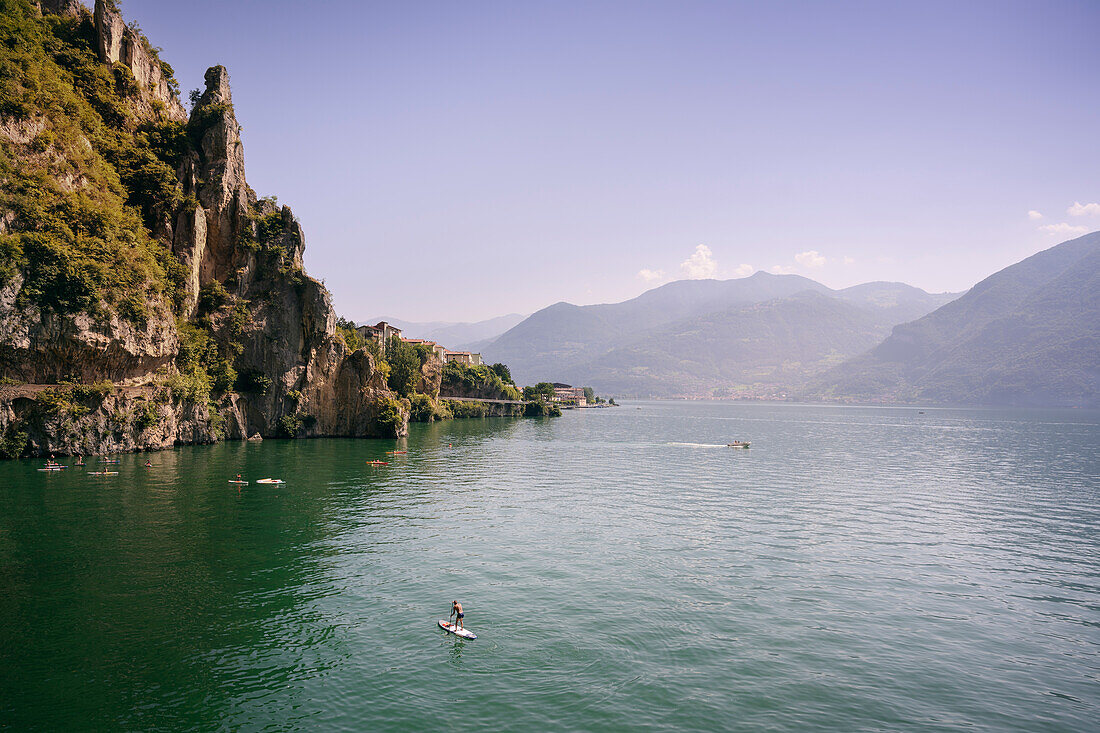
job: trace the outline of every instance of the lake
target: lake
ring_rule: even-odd
[[[232,443],[121,457],[118,477],[89,476],[84,468],[41,474],[41,461],[0,462],[0,726],[23,730],[340,730],[941,731],[1087,731],[1100,719],[1100,413],[1070,411],[876,408],[704,402],[636,402],[615,409],[567,411],[561,419],[469,420],[414,426],[405,441],[323,440]],[[435,626],[461,600],[476,641],[459,641]],[[238,489],[226,481],[239,472],[253,482]],[[284,478],[286,486],[256,485],[265,476]],[[751,440],[748,451],[725,448],[734,439]]]

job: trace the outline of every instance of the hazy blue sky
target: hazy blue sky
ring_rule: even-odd
[[[290,205],[305,227],[307,270],[330,286],[340,312],[357,320],[382,313],[412,320],[473,320],[514,311],[529,312],[562,299],[581,304],[627,299],[662,281],[689,276],[734,277],[753,269],[798,272],[836,288],[870,280],[901,280],[932,291],[961,290],[1008,264],[1100,224],[1100,180],[1100,2],[760,2],[246,2],[122,0],[124,14],[139,23],[176,69],[183,89],[201,86],[204,69],[219,62],[229,68],[251,186]]]

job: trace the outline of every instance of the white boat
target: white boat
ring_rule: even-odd
[[[734,448],[741,448],[748,449],[751,444],[749,441],[734,441],[727,444],[727,447]]]
[[[281,479],[269,478],[263,478],[265,479],[260,479],[255,483],[262,484],[285,484],[285,481]]]

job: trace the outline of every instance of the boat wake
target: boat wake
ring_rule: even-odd
[[[686,447],[709,448],[724,448],[728,446],[725,444],[710,444],[686,442],[670,442],[665,444],[669,446]]]

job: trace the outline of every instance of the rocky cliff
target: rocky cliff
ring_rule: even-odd
[[[290,209],[257,197],[246,181],[243,150],[226,68],[217,65],[206,72],[206,87],[188,116],[179,100],[170,68],[137,29],[126,25],[113,3],[97,0],[94,13],[67,0],[2,0],[4,15],[17,21],[7,45],[19,54],[26,76],[9,82],[12,102],[0,105],[0,144],[5,155],[0,183],[0,369],[0,430],[8,453],[92,452],[159,448],[174,444],[260,436],[397,436],[407,431],[408,403],[394,399],[370,352],[349,349],[337,329],[330,293],[302,271],[303,231]],[[53,85],[44,99],[42,79]]]

